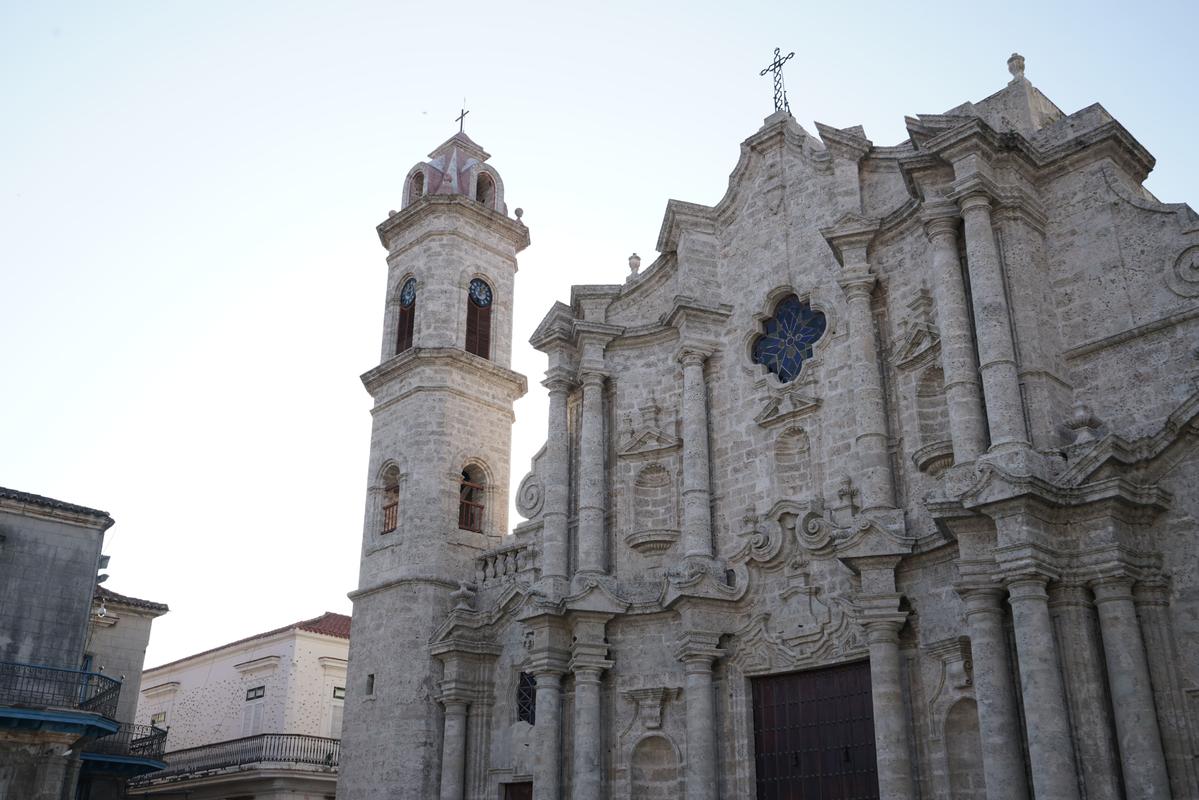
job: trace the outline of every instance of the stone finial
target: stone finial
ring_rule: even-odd
[[[1099,438],[1100,421],[1089,406],[1083,403],[1076,403],[1073,407],[1070,420],[1066,423],[1067,427],[1073,431],[1074,437],[1073,444],[1082,444],[1094,441]]]
[[[517,219],[518,220],[522,220],[524,213],[524,209],[519,207],[515,209],[514,213]]]
[[[1007,62],[1008,68],[1013,77],[1013,82],[1024,80],[1025,60],[1023,56],[1014,52],[1009,58]]]
[[[628,259],[628,263],[631,275],[634,276],[638,274],[641,263],[641,258],[635,251]]]
[[[473,603],[476,593],[475,586],[466,582],[459,582],[459,588],[450,594],[451,598],[455,600],[454,611],[474,611]]]

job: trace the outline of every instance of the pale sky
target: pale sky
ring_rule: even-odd
[[[533,245],[521,255],[516,291],[513,368],[529,376],[530,393],[517,404],[511,477],[518,484],[545,435],[544,359],[526,341],[554,300],[568,300],[571,283],[621,283],[633,250],[650,263],[667,199],[713,204],[721,198],[744,141],[772,110],[770,80],[759,76],[776,46],[796,53],[785,72],[791,108],[800,124],[862,125],[877,145],[905,140],[904,114],[937,113],[1003,88],[1012,50],[1027,57],[1027,77],[1068,113],[1099,101],[1158,158],[1148,186],[1162,201],[1199,203],[1199,97],[1194,73],[1199,3],[818,3],[260,2],[5,2],[0,5],[0,340],[4,345],[0,406],[0,485],[105,509],[118,521],[107,537],[112,589],[172,606],[154,625],[147,666],[330,610],[349,613],[347,594],[356,585],[367,470],[370,401],[357,376],[378,363],[386,262],[374,229],[400,201],[405,172],[454,132],[463,97],[471,111],[465,126],[503,176],[509,208],[524,207]]]

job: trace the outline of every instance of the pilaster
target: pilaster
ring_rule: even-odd
[[[718,793],[715,705],[712,670],[714,662],[725,653],[718,647],[719,633],[691,630],[682,635],[676,657],[685,664],[686,680],[685,694],[686,712],[686,800],[716,800]]]
[[[684,556],[689,559],[711,560],[713,553],[711,518],[709,442],[707,391],[704,368],[711,351],[699,347],[685,345],[676,356],[683,367],[682,425],[683,429],[683,532]]]

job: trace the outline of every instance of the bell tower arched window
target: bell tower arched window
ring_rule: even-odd
[[[486,358],[490,358],[490,331],[493,296],[491,287],[484,280],[476,278],[470,282],[468,293],[465,348],[467,352]]]
[[[397,355],[411,348],[413,344],[414,324],[416,309],[416,282],[415,278],[409,278],[403,285],[400,293],[397,326],[396,353]]]
[[[476,181],[476,193],[475,200],[490,208],[494,207],[495,195],[495,184],[493,179],[485,172],[479,172]]]
[[[398,528],[398,517],[400,490],[399,483],[399,474],[396,468],[392,467],[384,474],[383,489],[382,514],[380,533],[385,534],[393,532]]]
[[[476,532],[482,532],[485,506],[485,476],[478,466],[470,465],[463,470],[460,485],[459,528]]]
[[[424,195],[425,191],[425,177],[423,172],[419,172],[412,177],[411,182],[410,203],[414,203]]]

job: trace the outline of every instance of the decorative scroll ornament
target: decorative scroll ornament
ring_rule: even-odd
[[[1199,296],[1199,245],[1193,245],[1182,252],[1175,262],[1168,276],[1167,281],[1170,289],[1177,294],[1184,297],[1194,297]]]
[[[525,519],[531,519],[541,512],[544,501],[544,486],[535,473],[529,473],[524,478],[519,486],[515,501],[517,510]]]

